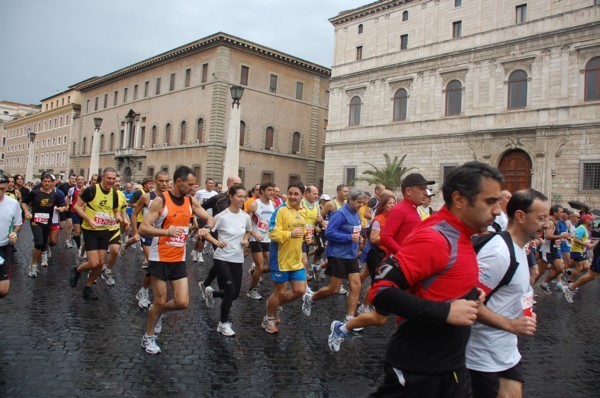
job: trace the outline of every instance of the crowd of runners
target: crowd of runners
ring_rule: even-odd
[[[122,183],[114,168],[109,167],[89,181],[74,175],[62,183],[46,172],[31,190],[24,186],[23,177],[0,174],[0,298],[8,295],[14,246],[23,223],[29,220],[34,242],[32,253],[17,253],[29,263],[27,274],[34,279],[46,266],[62,229],[66,247],[79,249],[78,260],[70,271],[70,287],[83,284],[83,300],[98,300],[94,285],[100,280],[110,286],[118,284],[112,269],[129,249],[143,252],[139,290],[134,292],[139,306],[148,309],[146,329],[141,345],[149,355],[162,352],[156,341],[166,312],[187,309],[190,300],[187,261],[202,263],[208,259],[211,267],[205,279],[197,282],[207,308],[221,304],[217,331],[225,336],[235,335],[229,309],[241,294],[245,258],[251,257],[251,281],[245,295],[248,299],[267,301],[264,317],[255,321],[266,333],[277,334],[281,309],[295,302],[304,316],[330,316],[319,312],[319,302],[337,294],[345,294],[345,318],[331,321],[329,336],[323,336],[332,352],[339,352],[344,341],[365,328],[384,325],[392,316],[398,324],[385,356],[385,382],[372,396],[520,397],[524,380],[516,337],[534,335],[537,325],[534,307],[538,296],[558,292],[571,304],[579,288],[600,276],[600,247],[592,213],[552,204],[544,194],[533,189],[514,192],[502,191],[503,176],[493,166],[471,161],[451,171],[437,194],[431,190],[435,182],[415,172],[404,177],[399,197],[382,185],[375,186],[374,195],[340,184],[333,199],[316,188],[295,181],[284,190],[267,180],[247,191],[237,176],[227,178],[225,187],[208,177],[201,190],[191,168],[180,166],[171,177],[163,171],[144,179],[139,186]],[[436,211],[429,205],[434,195],[442,195],[444,205]],[[315,292],[307,285],[312,279],[327,283]],[[270,296],[263,296],[265,286],[270,289]]]

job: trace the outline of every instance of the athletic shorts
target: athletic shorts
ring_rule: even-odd
[[[42,250],[47,244],[51,229],[51,224],[42,224],[31,222],[31,230],[33,235],[34,243],[34,247],[39,250]]]
[[[0,266],[0,281],[10,280],[11,266],[11,256],[12,248],[9,244],[4,246],[0,247],[0,256],[5,261]]]
[[[472,370],[469,370],[471,377],[471,384],[474,397],[496,398],[499,390],[500,378],[512,380],[524,383],[524,377],[521,364],[520,362],[508,370],[497,372],[484,372]]]
[[[570,257],[572,261],[579,262],[586,261],[587,259],[587,255],[586,257],[585,253],[579,252],[570,252]]]
[[[591,270],[597,273],[600,273],[600,256],[594,259],[593,259],[592,263],[590,267]]]
[[[91,230],[83,229],[83,234],[85,245],[86,251],[101,250],[107,251],[109,246],[110,239],[112,235],[111,232],[113,231],[105,230]]]
[[[274,283],[283,283],[297,281],[302,281],[306,282],[306,272],[304,268],[299,270],[289,271],[283,271],[275,270],[271,269],[271,277]]]
[[[67,219],[71,219],[72,217],[72,215],[73,213],[69,211],[67,211],[62,214],[65,214],[65,218]]]
[[[72,223],[81,225],[82,224],[82,220],[78,213],[73,212],[69,213],[71,214]]]
[[[349,274],[356,273],[360,272],[359,264],[357,259],[347,259],[332,257],[328,257],[328,263],[327,267],[326,274],[333,276],[337,278],[343,279],[347,278]]]
[[[60,224],[56,223],[52,223],[51,225],[50,223],[50,230],[54,231],[59,230],[60,230]]]
[[[269,253],[269,251],[270,243],[268,242],[250,241],[249,243],[250,249],[252,253]]]
[[[116,245],[114,244],[120,245],[122,244],[122,240],[121,236],[120,229],[116,229],[118,230],[114,230],[110,231],[110,234],[109,245]]]
[[[59,215],[59,220],[62,221],[66,221],[67,217],[67,213],[69,212],[60,212]]]
[[[548,252],[550,253],[545,252],[541,252],[542,258],[546,263],[551,264],[556,260],[558,260],[562,259],[562,253],[559,251],[552,250],[554,251]]]
[[[182,279],[187,277],[187,268],[185,262],[168,262],[152,261],[148,261],[148,271],[151,276],[159,279],[163,281],[172,281]]]
[[[421,374],[404,371],[395,368],[388,363],[384,363],[384,377],[383,384],[369,397],[392,397],[396,398],[411,397],[436,397],[457,398],[472,397],[471,390],[471,380],[469,371],[464,367],[456,370],[443,373],[427,374]]]

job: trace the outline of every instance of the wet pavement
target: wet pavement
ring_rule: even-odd
[[[214,309],[207,309],[201,297],[197,282],[207,274],[210,262],[188,264],[191,301],[188,310],[168,314],[158,341],[163,353],[156,356],[147,355],[139,345],[145,326],[146,312],[138,307],[135,295],[141,284],[141,252],[130,248],[114,269],[117,286],[109,287],[100,279],[96,288],[100,300],[88,303],[82,299],[82,280],[78,288],[71,289],[68,283],[69,269],[76,259],[76,249],[65,249],[62,237],[53,252],[49,268],[43,269],[36,280],[26,275],[32,244],[27,226],[19,239],[9,295],[0,301],[0,397],[72,396],[83,397],[114,396],[137,397],[171,396],[184,397],[318,397],[367,396],[382,380],[382,362],[388,338],[395,328],[392,322],[382,328],[372,328],[343,343],[341,352],[332,354],[327,346],[330,321],[344,316],[345,296],[335,296],[317,304],[310,318],[301,314],[299,300],[284,307],[279,335],[268,335],[260,327],[271,285],[268,276],[259,290],[265,299],[256,302],[245,296],[249,282],[248,274],[244,273],[241,297],[233,305],[231,316],[236,336],[229,339],[216,332],[219,316],[219,299]],[[575,299],[575,304],[567,304],[561,293],[541,294],[538,300],[538,332],[535,338],[521,340],[521,349],[526,376],[525,395],[533,397],[600,397],[600,348],[596,339],[600,325],[600,280],[583,287]]]

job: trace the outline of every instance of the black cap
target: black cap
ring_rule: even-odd
[[[1,172],[0,173],[0,184],[6,184],[10,181],[9,180],[8,176]]]
[[[424,178],[421,174],[416,173],[412,173],[408,175],[403,179],[401,186],[402,189],[409,187],[420,185],[431,185],[435,184],[435,181],[429,181]]]

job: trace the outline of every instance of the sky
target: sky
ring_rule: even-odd
[[[101,76],[180,46],[219,32],[224,32],[326,67],[331,67],[333,56],[334,26],[327,20],[342,11],[368,4],[373,0],[112,0],[0,0],[0,35],[2,42],[0,49],[0,100],[31,104],[38,104],[45,98],[66,90],[69,86],[94,76]]]

